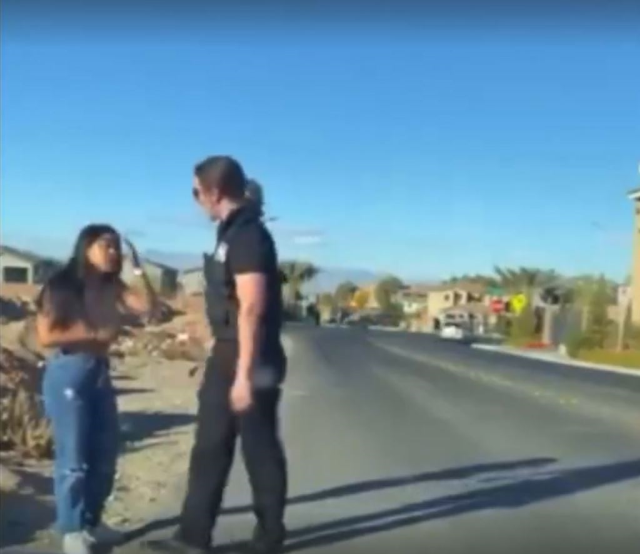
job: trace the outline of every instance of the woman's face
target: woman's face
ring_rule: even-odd
[[[92,266],[98,271],[102,273],[113,273],[119,271],[121,264],[121,251],[120,240],[118,236],[113,234],[104,234],[92,243],[87,250],[87,259]]]

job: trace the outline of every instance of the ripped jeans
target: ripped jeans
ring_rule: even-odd
[[[54,483],[58,530],[63,534],[77,532],[100,524],[104,506],[113,489],[119,444],[119,427],[115,392],[110,379],[108,359],[85,353],[62,354],[58,352],[47,361],[43,384],[43,393],[46,412],[52,424],[55,450]]]

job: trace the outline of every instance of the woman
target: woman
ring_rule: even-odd
[[[117,540],[116,533],[101,525],[102,510],[113,488],[118,450],[118,420],[115,394],[109,375],[108,348],[119,334],[123,312],[148,313],[156,306],[153,290],[140,265],[140,260],[134,247],[128,241],[135,274],[141,278],[141,288],[130,288],[121,280],[122,258],[120,235],[109,225],[89,225],[80,232],[71,258],[63,268],[49,279],[38,298],[36,327],[39,341],[44,347],[55,349],[46,364],[43,386],[45,408],[52,425],[55,448],[54,485],[57,513],[57,526],[63,536],[63,549],[66,554],[90,554],[97,542]]]

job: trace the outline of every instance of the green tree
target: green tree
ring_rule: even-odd
[[[336,301],[334,296],[330,293],[322,293],[319,297],[318,302],[319,306],[326,309],[334,309],[336,306]]]
[[[368,302],[369,302],[369,298],[370,294],[368,290],[361,288],[356,291],[353,296],[352,300],[357,310],[362,310],[366,307]]]
[[[573,305],[580,309],[582,313],[582,324],[574,326],[567,338],[566,342],[570,355],[576,357],[582,349],[601,348],[605,347],[611,331],[611,322],[608,317],[608,306],[616,301],[616,284],[612,281],[603,276],[583,275],[569,279],[571,290],[571,298]]]
[[[498,284],[508,292],[513,293],[522,293],[529,294],[535,289],[547,287],[561,280],[561,276],[554,270],[533,268],[528,267],[510,268],[495,267],[494,270],[498,279]]]
[[[499,280],[495,276],[479,274],[465,274],[461,275],[455,275],[445,281],[444,284],[449,284],[453,285],[462,284],[478,284],[487,287],[494,287],[499,285]]]
[[[510,338],[514,343],[527,342],[533,340],[537,337],[537,321],[535,311],[530,300],[520,314],[513,319],[510,329]]]
[[[588,306],[594,294],[601,294],[606,299],[607,303],[616,303],[617,283],[608,279],[602,275],[581,275],[567,279],[567,286],[571,289],[573,302],[581,306]]]
[[[610,323],[608,316],[608,307],[611,302],[611,293],[610,286],[605,277],[601,275],[593,285],[593,289],[588,302],[588,309],[587,326],[585,331],[586,341],[589,346],[593,348],[604,348],[609,335]]]
[[[295,305],[299,299],[301,294],[301,288],[303,284],[311,280],[319,273],[319,269],[311,263],[293,260],[295,261],[284,261],[280,263],[280,272],[283,283],[285,287],[286,301],[289,306]]]
[[[350,281],[346,281],[341,283],[340,283],[336,289],[334,296],[336,302],[338,306],[345,307],[349,305],[351,301],[354,294],[358,288],[356,284]]]
[[[394,276],[388,276],[377,283],[374,292],[375,299],[383,312],[389,312],[394,311],[396,307],[393,300],[395,294],[403,288],[404,284],[400,279]]]

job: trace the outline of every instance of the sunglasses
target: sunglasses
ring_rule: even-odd
[[[192,190],[192,194],[194,199],[197,201],[199,201],[201,196],[201,191],[197,188],[194,187]]]

